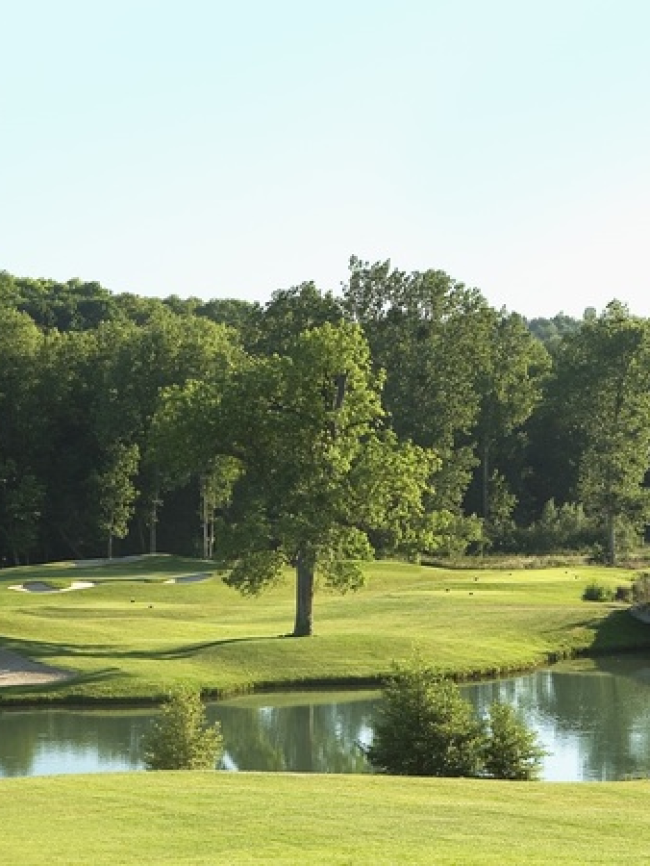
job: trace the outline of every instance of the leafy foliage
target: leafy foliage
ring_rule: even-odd
[[[364,580],[357,561],[371,556],[375,546],[414,554],[436,546],[438,530],[444,518],[426,509],[432,479],[440,461],[432,451],[401,441],[386,427],[381,398],[382,374],[373,371],[369,348],[359,327],[345,322],[334,324],[326,323],[289,338],[283,354],[250,359],[237,369],[218,400],[196,403],[195,423],[191,419],[192,401],[186,401],[187,411],[184,415],[185,453],[200,451],[195,442],[210,444],[216,454],[238,459],[241,470],[232,489],[232,503],[223,527],[222,550],[235,564],[226,582],[251,595],[276,582],[286,564],[295,568],[298,587],[294,636],[310,635],[312,628],[312,604],[315,576],[320,572],[329,586],[342,591],[358,588]],[[163,405],[162,417],[174,417]],[[206,441],[206,429],[213,433]]]
[[[148,770],[213,770],[223,754],[223,744],[219,723],[208,728],[205,718],[205,712],[199,693],[187,688],[180,688],[170,694],[162,706],[160,719],[154,722],[150,731],[145,738],[145,764]]]
[[[581,449],[578,464],[577,492],[588,513],[597,516],[602,526],[602,541],[608,564],[615,564],[617,552],[617,524],[622,517],[640,527],[650,514],[650,496],[644,482],[648,468],[650,448],[650,328],[648,322],[632,316],[622,304],[613,301],[600,317],[585,321],[579,331],[569,337],[558,358],[558,378],[566,423],[576,429]]]
[[[383,692],[383,703],[376,722],[373,742],[367,753],[370,762],[381,771],[398,775],[431,776],[480,776],[483,760],[484,726],[475,716],[471,705],[463,699],[456,685],[449,679],[441,678],[417,659],[406,665],[397,665],[393,676]]]
[[[600,536],[598,524],[594,517],[586,514],[583,504],[567,502],[559,505],[552,498],[544,505],[540,518],[529,526],[516,532],[515,545],[520,551],[540,554],[568,550],[587,550],[594,545]]]
[[[510,705],[495,702],[489,707],[488,732],[484,753],[485,773],[492,778],[508,780],[534,780],[538,778],[541,767],[541,762],[545,752],[538,744],[534,733],[529,730]]]
[[[580,321],[563,316],[527,323],[517,314],[491,308],[480,292],[435,269],[406,274],[385,261],[372,264],[354,258],[340,299],[308,282],[275,293],[267,305],[232,300],[158,299],[113,294],[94,282],[19,279],[0,271],[0,561],[16,563],[96,556],[104,539],[124,553],[164,550],[240,562],[235,577],[245,591],[275,580],[283,563],[298,567],[307,581],[319,573],[329,585],[345,591],[361,584],[357,562],[375,552],[456,555],[465,550],[586,551],[607,564],[641,543],[650,512],[650,324],[613,301],[600,316],[591,308]],[[256,561],[265,550],[264,569],[256,574]]]
[[[489,777],[501,779],[531,780],[537,777],[544,752],[538,745],[535,736],[518,717],[511,707],[497,703],[491,706],[487,722],[477,718],[470,703],[464,699],[455,683],[439,675],[416,657],[405,665],[396,665],[394,674],[384,690],[383,703],[376,721],[373,743],[368,750],[368,759],[378,770],[395,775]]]
[[[591,581],[584,589],[582,596],[583,600],[590,601],[604,602],[613,600],[615,596],[615,591],[610,587],[595,581]]]

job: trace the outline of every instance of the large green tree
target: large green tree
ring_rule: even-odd
[[[398,434],[425,446],[434,447],[445,459],[438,482],[437,503],[461,515],[461,509],[482,516],[490,535],[509,513],[516,498],[508,489],[504,468],[512,465],[512,446],[540,397],[542,380],[548,365],[548,355],[541,343],[533,337],[520,316],[491,308],[478,290],[467,287],[439,270],[408,273],[392,268],[389,261],[369,264],[352,257],[348,284],[343,288],[347,313],[362,325],[371,345],[374,362],[386,369],[386,405]],[[457,526],[461,530],[463,521],[457,518]]]
[[[473,435],[480,466],[480,513],[486,524],[488,534],[498,534],[500,523],[514,505],[515,500],[506,483],[507,467],[512,465],[512,450],[508,450],[541,400],[543,383],[550,366],[550,357],[541,342],[531,335],[523,319],[515,313],[491,311],[486,343],[476,369],[475,387],[481,403]]]
[[[288,344],[284,354],[252,359],[234,372],[224,391],[187,401],[182,423],[186,442],[198,438],[211,442],[215,454],[237,459],[240,469],[224,528],[229,554],[237,560],[226,581],[244,593],[255,594],[279,579],[286,565],[294,567],[296,576],[296,612],[293,636],[312,634],[313,599],[316,574],[321,574],[326,584],[343,591],[360,587],[364,575],[357,561],[371,555],[373,532],[384,545],[415,551],[422,544],[435,546],[436,519],[426,513],[424,505],[438,461],[433,452],[399,441],[384,425],[385,414],[381,404],[381,375],[373,372],[367,343],[358,327],[342,323],[305,330]]]
[[[641,529],[650,515],[650,501],[645,481],[650,465],[650,322],[630,314],[624,305],[613,301],[600,316],[585,319],[577,332],[566,337],[557,358],[557,374],[554,386],[557,399],[561,401],[567,436],[578,451],[576,459],[576,492],[588,511],[600,519],[603,530],[603,545],[608,563],[615,564],[617,553],[617,528],[623,519]]]
[[[29,317],[0,303],[0,558],[9,559],[16,565],[28,559],[35,546],[43,503],[44,489],[38,478],[37,467],[42,420],[39,416],[35,385],[38,372],[38,360],[42,345],[42,336]]]
[[[424,447],[433,447],[444,459],[436,490],[436,501],[439,506],[458,511],[476,463],[471,435],[479,417],[481,398],[477,388],[477,375],[489,353],[494,313],[479,292],[456,281],[439,269],[408,273],[392,267],[390,261],[371,264],[352,257],[349,279],[343,290],[346,313],[362,326],[370,345],[374,364],[387,372],[384,399],[396,433]]]

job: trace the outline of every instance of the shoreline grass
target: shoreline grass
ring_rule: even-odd
[[[224,584],[216,571],[210,579],[192,583],[165,583],[171,579],[212,570],[205,561],[153,555],[137,561],[101,567],[78,568],[68,563],[0,570],[0,646],[52,666],[76,672],[74,679],[49,686],[7,687],[0,690],[0,704],[71,703],[150,703],[161,699],[170,687],[182,682],[213,698],[257,690],[378,684],[390,671],[392,660],[409,657],[415,646],[444,673],[462,680],[492,677],[531,669],[564,658],[650,648],[650,628],[631,617],[625,604],[582,601],[584,586],[595,580],[612,587],[630,582],[633,571],[590,566],[511,570],[449,569],[383,561],[366,564],[369,584],[355,595],[316,594],[314,637],[292,639],[284,636],[293,619],[293,577],[258,598],[244,598]],[[63,588],[76,581],[93,580],[95,587],[72,592],[9,592],[9,585],[41,581]]]

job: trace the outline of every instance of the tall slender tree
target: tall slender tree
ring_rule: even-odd
[[[612,301],[600,316],[585,319],[577,332],[566,337],[557,360],[556,392],[561,395],[568,433],[580,449],[577,465],[577,492],[586,509],[599,517],[603,528],[603,545],[608,563],[614,564],[617,557],[617,524],[626,519],[640,529],[650,516],[650,500],[645,481],[650,465],[650,322],[631,315],[624,305]]]

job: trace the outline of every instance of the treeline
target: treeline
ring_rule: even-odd
[[[361,448],[378,428],[437,457],[425,509],[439,518],[427,552],[588,550],[606,562],[642,538],[650,503],[646,481],[650,460],[650,324],[614,301],[600,315],[590,308],[580,321],[564,315],[528,321],[518,314],[492,308],[481,294],[437,270],[409,273],[352,258],[348,281],[337,296],[308,283],[278,292],[264,305],[237,300],[157,299],[110,292],[97,283],[21,279],[0,272],[0,558],[6,564],[161,550],[212,557],[220,553],[220,538],[263,529],[270,549],[283,517],[270,496],[261,499],[250,474],[242,470],[241,454],[260,453],[279,499],[292,469],[291,454],[279,455],[295,434],[295,454],[314,454],[326,433],[332,443],[344,428],[336,425],[352,400]],[[293,509],[318,510],[318,492],[307,477],[292,483]],[[282,429],[265,422],[274,413],[292,421]],[[296,460],[293,470],[309,475],[312,464]],[[386,535],[377,530],[370,540],[381,549]],[[399,510],[386,492],[381,508]],[[385,468],[379,459],[374,470],[379,484]]]

